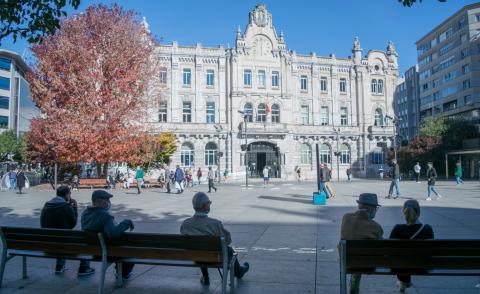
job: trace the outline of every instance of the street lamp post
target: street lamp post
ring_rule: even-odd
[[[238,110],[238,113],[242,114],[242,115],[244,119],[244,126],[245,144],[245,178],[246,188],[248,188],[248,159],[247,154],[248,156],[247,130],[248,113],[247,113],[244,111]]]
[[[221,158],[223,153],[220,150],[220,144],[219,145],[218,143],[218,148],[215,158],[216,156],[217,163],[218,179],[218,183],[220,184],[222,176],[220,162]],[[215,130],[216,130],[219,135],[219,143],[220,143],[221,137],[220,139],[223,130],[223,126],[219,124],[220,125],[214,125]]]
[[[397,151],[396,136],[397,138],[396,129],[396,125],[398,121],[398,119],[394,117],[392,117],[388,115],[386,115],[385,118],[387,125],[390,120],[392,121],[393,133],[393,140],[394,158],[396,163],[397,161]]]
[[[339,144],[339,136],[340,128],[333,128],[333,130],[336,135],[336,143],[337,147],[336,150],[337,150],[335,154],[337,158],[337,181],[339,181],[339,173],[340,175],[339,166],[340,157]]]

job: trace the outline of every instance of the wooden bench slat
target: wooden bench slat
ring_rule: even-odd
[[[82,259],[94,261],[101,261],[101,256],[85,254],[61,254],[57,252],[53,253],[36,251],[22,250],[12,250],[8,253],[13,256],[23,256],[41,258],[61,258],[75,260],[80,260]]]
[[[198,251],[190,250],[160,249],[150,248],[128,247],[109,247],[107,248],[109,258],[127,258],[148,259],[171,260],[185,260],[203,262],[222,262],[223,258],[221,252],[214,252]]]
[[[379,256],[375,257],[369,256],[363,257],[357,256],[354,258],[347,258],[346,266],[350,269],[355,268],[379,267],[402,268],[416,268],[425,269],[440,268],[463,269],[480,269],[480,258],[458,257],[424,257],[406,258],[399,256]]]
[[[217,268],[222,267],[222,263],[218,263],[208,262],[210,263],[203,262],[199,262],[183,260],[165,260],[149,259],[127,258],[126,259],[122,259],[122,262],[127,262],[136,264],[153,265],[175,266],[188,267],[197,267],[202,266],[212,268]]]
[[[57,236],[71,236],[84,237],[88,236],[93,238],[93,239],[97,238],[96,233],[88,233],[84,231],[74,230],[59,229],[41,228],[19,227],[12,227],[4,226],[0,228],[5,235],[12,234],[22,234],[39,235],[50,236],[48,235]]]
[[[349,256],[369,256],[388,255],[407,256],[411,256],[413,250],[415,256],[425,256],[440,255],[463,256],[473,256],[478,255],[480,248],[470,247],[443,248],[432,247],[428,248],[422,248],[406,247],[404,248],[363,248],[353,248],[347,249],[349,252]]]
[[[219,237],[205,236],[188,236],[165,234],[152,234],[130,233],[125,233],[123,236],[116,240],[108,241],[109,246],[127,246],[134,245],[138,247],[171,248],[196,250],[211,251],[221,251],[221,243]]]
[[[7,248],[17,250],[38,251],[47,252],[51,254],[57,253],[62,254],[70,253],[100,255],[102,254],[100,246],[96,245],[75,244],[69,243],[52,243],[48,242],[26,241],[19,241],[11,240],[7,242]]]

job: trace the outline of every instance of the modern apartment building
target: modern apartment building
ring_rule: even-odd
[[[25,79],[25,73],[29,68],[21,56],[14,52],[2,49],[0,49],[0,132],[10,129],[14,131],[18,136],[29,130],[31,119],[40,113],[30,98],[29,84]]]
[[[397,126],[397,133],[399,136],[401,141],[414,139],[413,138],[418,135],[420,122],[420,104],[419,81],[418,64],[409,68],[399,80],[395,92],[395,115],[398,119]]]
[[[480,2],[464,7],[436,27],[422,38],[416,42],[418,56],[420,91],[420,113],[421,119],[434,116],[446,116],[451,117],[460,116],[480,123],[480,66],[479,62],[480,54]]]

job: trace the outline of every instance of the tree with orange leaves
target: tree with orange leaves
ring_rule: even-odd
[[[53,163],[96,162],[100,163],[115,162],[135,162],[139,160],[138,150],[145,134],[142,123],[146,114],[146,105],[145,98],[155,66],[151,58],[156,44],[147,27],[139,22],[136,12],[124,10],[119,6],[92,5],[85,12],[63,20],[59,29],[53,35],[43,38],[41,43],[31,46],[36,61],[31,72],[26,75],[30,83],[32,99],[42,112],[42,116],[32,120],[31,130],[27,135],[27,156],[32,162]]]

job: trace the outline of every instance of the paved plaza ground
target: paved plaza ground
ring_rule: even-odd
[[[255,182],[247,189],[239,184],[221,184],[217,192],[210,195],[213,202],[210,216],[223,220],[232,234],[234,246],[239,253],[240,262],[248,261],[251,266],[249,273],[237,284],[236,293],[339,293],[339,270],[336,246],[339,238],[340,225],[343,214],[355,209],[357,195],[362,192],[377,192],[382,206],[375,219],[382,225],[387,238],[394,224],[403,222],[401,206],[407,198],[419,199],[422,206],[421,221],[432,225],[436,238],[480,238],[480,183],[468,182],[457,188],[453,181],[437,183],[438,190],[444,197],[437,201],[425,201],[426,183],[402,182],[401,187],[403,195],[399,200],[384,199],[389,182],[370,180],[355,180],[351,182],[334,183],[338,196],[323,207],[311,205],[311,195],[315,187],[315,182],[278,182],[265,189],[260,182]],[[148,189],[138,196],[135,190],[126,191],[119,189],[113,191],[112,212],[118,221],[130,217],[135,223],[135,232],[178,233],[182,220],[192,215],[191,198],[195,191],[206,191],[206,185],[201,185],[190,189],[182,194],[167,194],[163,189]],[[98,283],[99,274],[86,278],[77,278],[76,273],[78,262],[67,261],[68,272],[60,276],[53,275],[54,260],[29,259],[29,279],[21,280],[21,259],[17,258],[7,264],[4,286],[0,293],[95,293]],[[199,282],[201,272],[195,268],[136,266],[132,279],[125,288],[119,289],[114,288],[114,270],[110,267],[106,280],[106,288],[108,293],[221,293],[219,274],[211,269],[211,287],[202,287]],[[30,189],[24,196],[4,191],[0,193],[0,225],[39,227],[39,215],[44,202],[52,197],[52,191],[40,191]],[[413,277],[414,286],[406,293],[480,293],[480,277]],[[362,280],[361,293],[398,293],[395,276],[365,276]],[[78,200],[81,212],[90,202],[91,190],[73,191],[73,197]],[[99,264],[92,265],[99,271]]]

